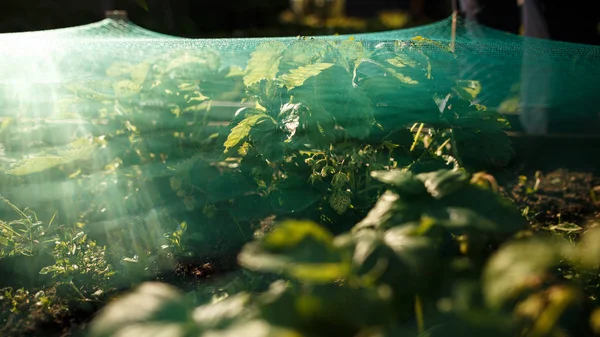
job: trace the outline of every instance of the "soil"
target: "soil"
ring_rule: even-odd
[[[502,193],[514,201],[518,208],[529,218],[533,230],[540,230],[563,223],[572,223],[582,226],[581,230],[600,225],[600,177],[596,176],[590,171],[570,171],[563,169],[540,172],[528,171],[514,168],[496,176]],[[12,304],[3,299],[0,303],[0,336],[42,336],[54,337],[81,336],[86,325],[93,317],[96,311],[101,308],[103,302],[95,303],[64,303],[51,305],[49,309],[44,310],[29,301],[18,306],[22,313],[11,313]],[[180,261],[172,272],[160,275],[157,280],[173,284],[183,289],[190,289],[209,278],[214,278],[230,270],[234,262],[229,258],[225,260],[201,261],[190,259]],[[106,294],[106,300],[120,294],[124,290]],[[34,295],[40,288],[32,287],[29,293]],[[44,290],[50,295],[57,290],[53,288]],[[5,294],[0,291],[0,297]]]
[[[504,194],[515,202],[517,206],[530,221],[533,229],[541,229],[563,224],[574,224],[580,226],[584,230],[600,225],[600,177],[596,176],[591,172],[571,171],[563,169],[546,172],[539,171],[533,174],[521,175],[527,179],[521,179],[517,176],[500,185]]]

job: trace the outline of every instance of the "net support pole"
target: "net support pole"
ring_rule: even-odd
[[[105,11],[105,18],[107,19],[111,19],[117,21],[122,21],[127,22],[128,20],[128,15],[127,11],[123,10],[107,10],[109,11]]]
[[[452,0],[452,5],[453,9],[452,16],[451,39],[450,48],[451,52],[455,52],[455,47],[456,31],[457,25],[458,7],[457,0]]]

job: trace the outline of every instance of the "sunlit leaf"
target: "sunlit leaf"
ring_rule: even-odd
[[[229,297],[216,303],[211,303],[195,308],[192,314],[194,320],[201,328],[206,330],[215,329],[221,329],[235,321],[238,321],[247,317],[252,313],[246,306],[250,303],[250,296],[245,293],[240,293]]]
[[[480,81],[470,80],[457,80],[456,85],[454,89],[462,98],[466,100],[471,101],[475,100],[478,96],[482,89]]]
[[[308,65],[299,67],[291,70],[287,73],[279,77],[279,81],[283,84],[290,90],[296,87],[302,86],[306,80],[321,73],[324,70],[330,68],[335,64],[329,63],[316,63]]]
[[[254,52],[251,55],[243,80],[245,85],[249,86],[264,79],[268,80],[275,79],[278,71],[281,54],[286,48],[285,44],[278,42],[268,42],[258,46]]]
[[[224,144],[226,153],[229,149],[235,146],[247,138],[252,128],[253,127],[262,120],[270,118],[267,114],[255,114],[251,115],[243,120],[232,129],[227,139]]]
[[[289,220],[280,224],[271,232],[265,238],[263,242],[264,247],[269,250],[276,250],[294,247],[307,238],[311,238],[328,245],[332,244],[333,236],[323,227],[311,222],[305,221],[295,221]]]
[[[347,276],[350,271],[349,261],[336,248],[333,244],[333,236],[322,227],[311,222],[289,220],[278,225],[259,242],[253,242],[246,245],[237,258],[240,265],[251,270],[272,272],[286,275],[309,282],[322,283],[328,283]]]
[[[48,155],[49,156],[44,156],[27,158],[20,160],[12,165],[9,169],[6,170],[6,174],[15,175],[26,175],[30,174],[44,171],[49,169],[69,162],[68,160],[60,156],[56,156]]]

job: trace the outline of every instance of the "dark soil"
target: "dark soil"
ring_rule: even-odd
[[[591,172],[570,171],[563,169],[546,172],[541,172],[520,176],[525,178],[514,177],[502,185],[502,189],[506,196],[512,199],[528,218],[534,230],[543,227],[548,227],[564,223],[572,223],[580,226],[584,229],[594,226],[600,225],[600,177],[596,176]]]

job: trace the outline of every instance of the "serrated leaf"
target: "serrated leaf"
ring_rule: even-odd
[[[335,64],[329,63],[316,63],[308,65],[299,67],[291,70],[287,73],[279,77],[279,81],[283,84],[290,90],[296,87],[302,86],[306,80],[321,73],[324,70],[330,68]]]
[[[128,80],[123,80],[117,82],[113,84],[113,89],[116,97],[126,97],[134,95],[140,92],[141,88],[142,87],[138,84],[132,81]]]
[[[63,157],[57,156],[49,155],[47,156],[27,158],[20,160],[15,163],[7,170],[5,174],[21,176],[44,171],[49,169],[70,162]]]
[[[271,80],[275,78],[278,71],[281,54],[286,47],[286,45],[281,42],[267,42],[258,46],[252,54],[247,67],[243,81],[246,86],[249,86],[262,80]]]
[[[232,148],[248,137],[249,134],[252,128],[253,127],[262,120],[270,118],[267,114],[256,114],[248,117],[243,120],[232,129],[226,140],[224,144],[225,148],[224,153],[227,153],[228,149]]]
[[[89,145],[87,145],[89,146],[72,149],[63,150],[57,151],[58,155],[63,158],[64,158],[66,162],[70,162],[72,161],[86,159],[90,158],[93,152],[94,148],[93,146]]]

